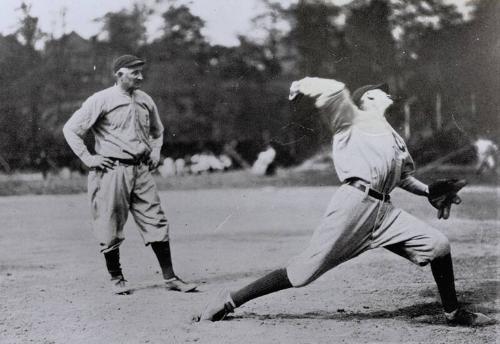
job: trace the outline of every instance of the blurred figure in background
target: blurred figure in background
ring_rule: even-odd
[[[169,157],[166,157],[163,162],[162,166],[159,169],[160,175],[165,178],[168,177],[177,175],[176,174],[176,168],[175,163],[173,159]]]
[[[232,161],[236,162],[237,165],[241,166],[241,168],[246,169],[250,169],[251,165],[240,155],[237,149],[238,147],[238,141],[234,140],[233,140],[228,143],[225,144],[223,148],[223,153],[232,159]]]
[[[223,153],[221,154],[220,154],[218,158],[222,165],[224,171],[229,170],[232,166],[232,162],[231,158],[227,155]]]
[[[38,158],[35,160],[35,164],[42,174],[43,180],[47,180],[48,175],[51,170],[57,170],[57,164],[52,160],[47,152],[43,149],[42,149],[40,153]]]
[[[479,138],[473,143],[475,150],[477,159],[476,168],[476,174],[482,174],[489,171],[495,171],[496,163],[496,155],[498,152],[498,146],[492,141],[488,139]]]
[[[254,163],[252,167],[251,172],[256,175],[262,176],[267,175],[272,175],[275,169],[271,168],[276,156],[276,150],[269,144],[266,149],[258,154],[258,158]]]
[[[175,166],[176,174],[180,176],[184,175],[187,171],[186,163],[186,159],[181,158],[177,158],[174,163],[175,163]]]
[[[194,174],[201,174],[210,172],[223,171],[224,167],[223,163],[217,158],[213,152],[205,148],[202,153],[193,155],[191,158],[191,172]]]
[[[190,166],[191,173],[196,174],[200,174],[205,173],[209,171],[210,166],[205,154],[203,152],[198,154],[194,154],[191,158],[191,168]]]

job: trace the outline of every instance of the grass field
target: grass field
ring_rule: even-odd
[[[104,261],[91,234],[86,196],[82,194],[0,197],[0,343],[284,343],[496,343],[499,326],[475,329],[447,327],[441,313],[436,290],[428,267],[420,268],[383,249],[371,251],[332,270],[307,287],[279,292],[248,303],[239,309],[225,322],[192,324],[189,319],[222,287],[238,287],[271,270],[282,266],[305,246],[336,187],[278,187],[257,185],[251,188],[238,188],[162,191],[161,197],[170,221],[174,260],[177,273],[185,279],[200,283],[200,293],[182,294],[161,289],[158,265],[150,248],[144,247],[132,221],[126,225],[127,238],[122,247],[122,263],[128,281],[142,287],[129,296],[110,296],[108,289]],[[498,188],[476,185],[463,190],[463,204],[453,209],[450,221],[438,221],[426,200],[398,191],[394,192],[394,202],[443,231],[451,240],[459,298],[473,310],[478,310],[498,319],[499,265]]]

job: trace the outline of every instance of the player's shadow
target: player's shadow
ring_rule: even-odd
[[[351,312],[343,310],[335,313],[323,311],[310,312],[299,314],[282,313],[265,315],[253,313],[245,313],[226,318],[227,320],[236,319],[247,319],[251,318],[261,320],[298,320],[311,319],[343,321],[348,322],[355,321],[383,319],[399,319],[405,321],[411,321],[412,323],[431,324],[445,324],[445,319],[443,315],[441,305],[435,301],[431,303],[423,303],[390,311],[383,310],[367,312]],[[478,311],[487,314],[498,313],[498,310],[485,307],[468,305],[468,307],[474,311]]]
[[[343,309],[336,312],[318,311],[303,313],[296,313],[260,314],[245,312],[240,315],[228,316],[226,320],[237,319],[247,319],[251,318],[261,320],[280,320],[315,319],[345,321],[355,321],[379,319],[398,319],[410,321],[413,323],[432,324],[438,325],[445,324],[441,303],[436,301],[417,304],[389,311],[383,310],[369,311],[353,312]],[[485,307],[480,305],[481,303],[492,302],[496,300],[500,284],[498,281],[486,281],[469,290],[459,292],[459,300],[465,300],[461,304],[466,308],[475,312],[479,312],[491,315],[499,313],[497,309]],[[421,296],[428,297],[433,296],[436,294],[430,287],[421,293]]]
[[[467,304],[473,304],[493,302],[497,300],[500,289],[500,281],[494,280],[487,280],[477,284],[467,289],[457,288],[457,292],[459,301],[463,300]],[[423,297],[432,297],[439,298],[437,288],[427,288],[422,290],[419,295]]]

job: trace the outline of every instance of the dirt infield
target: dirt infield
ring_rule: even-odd
[[[200,293],[182,294],[161,289],[159,268],[151,249],[144,246],[132,220],[126,226],[127,239],[122,247],[122,263],[127,279],[139,287],[131,296],[111,296],[108,291],[104,262],[90,231],[88,208],[85,195],[0,197],[0,343],[238,343],[495,343],[500,326],[474,329],[446,326],[440,310],[437,292],[428,267],[420,268],[383,249],[374,250],[340,266],[305,288],[282,291],[250,302],[239,309],[225,322],[193,324],[189,320],[219,288],[239,286],[275,268],[282,266],[305,246],[335,187],[272,188],[265,187],[256,189],[224,189],[161,192],[161,197],[171,223],[174,264],[179,275],[188,280],[201,283]],[[394,202],[442,230],[452,242],[459,298],[473,308],[498,319],[499,266],[498,189],[485,187],[468,187],[463,192],[464,203],[452,211],[452,219],[439,222],[426,200],[399,191],[394,193]]]

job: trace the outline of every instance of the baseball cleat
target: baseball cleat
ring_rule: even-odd
[[[219,321],[224,319],[229,313],[233,313],[236,306],[230,295],[229,291],[223,288],[216,296],[213,300],[206,305],[203,311],[195,320],[198,321]]]
[[[113,294],[120,295],[127,295],[132,293],[132,291],[128,286],[128,281],[122,276],[118,276],[120,277],[115,277],[111,279],[111,286]]]
[[[164,281],[166,286],[167,290],[185,292],[192,292],[196,290],[198,286],[199,285],[197,285],[193,283],[189,283],[185,282],[178,277],[176,275],[175,277],[168,279]]]
[[[480,326],[494,325],[497,322],[495,320],[483,314],[478,312],[476,313],[472,312],[462,309],[458,309],[455,315],[451,318],[447,318],[447,324],[453,326],[473,326],[471,327]]]

